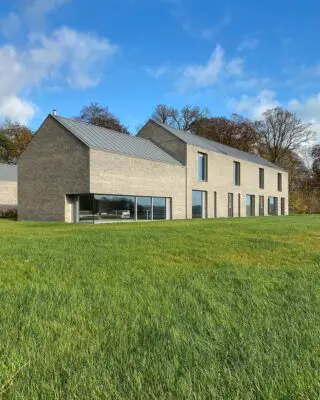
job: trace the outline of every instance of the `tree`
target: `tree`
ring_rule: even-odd
[[[127,134],[130,134],[126,126],[122,125],[117,117],[109,111],[108,107],[104,107],[96,103],[92,103],[89,105],[83,107],[78,118],[80,120],[91,124]]]
[[[16,164],[21,154],[25,150],[32,138],[32,131],[25,126],[17,122],[12,122],[7,120],[0,128],[0,159],[4,162],[9,163]]]
[[[263,119],[255,123],[255,127],[261,136],[263,145],[261,148],[262,152],[262,155],[266,155],[269,161],[279,164],[284,157],[291,151],[298,151],[302,145],[312,140],[315,135],[313,131],[310,128],[312,124],[305,123],[293,113],[279,107],[268,110],[263,114]]]
[[[320,189],[320,144],[315,144],[311,151],[312,161],[312,170],[316,184]]]
[[[234,113],[230,119],[223,117],[204,118],[199,120],[192,124],[191,130],[194,134],[199,135],[226,145],[237,148],[241,150],[253,153],[257,153],[257,149],[260,139],[259,135],[252,122]]]
[[[175,128],[187,131],[191,130],[192,125],[197,121],[207,117],[208,113],[208,109],[202,109],[198,106],[192,107],[187,105],[180,110],[167,106],[163,104],[159,104],[155,109],[152,118],[157,121],[161,123],[169,125]]]

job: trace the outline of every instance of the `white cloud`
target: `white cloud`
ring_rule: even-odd
[[[256,96],[252,96],[242,95],[239,100],[234,98],[229,101],[229,105],[232,110],[239,114],[243,113],[252,119],[256,120],[261,118],[263,114],[266,110],[274,108],[280,106],[280,102],[276,98],[276,92],[269,90],[261,90]]]
[[[251,78],[243,79],[239,79],[235,82],[235,86],[238,88],[245,89],[252,89],[256,88],[262,90],[269,84],[270,84],[270,79],[268,78],[261,78],[253,77]]]
[[[169,69],[168,66],[164,65],[163,66],[155,67],[146,67],[145,69],[146,73],[152,77],[153,78],[157,79],[164,75],[168,72]]]
[[[31,25],[34,31],[39,31],[42,29],[45,22],[45,19],[49,13],[53,12],[66,3],[71,0],[28,0],[25,7],[24,14]]]
[[[216,82],[220,73],[221,73],[224,65],[224,51],[219,44],[217,45],[210,58],[206,64],[202,65],[193,65],[187,66],[183,72],[182,77],[178,83],[178,88],[185,90],[189,88],[196,87],[196,88],[209,86]]]
[[[32,118],[36,110],[36,106],[26,99],[26,95],[41,84],[47,83],[52,86],[58,83],[66,83],[73,87],[83,89],[94,86],[98,83],[100,74],[100,65],[111,59],[117,51],[117,47],[107,39],[90,34],[75,31],[70,28],[64,27],[55,31],[50,35],[31,35],[27,44],[23,50],[7,45],[0,47],[0,118],[13,118],[25,122]]]
[[[243,66],[244,60],[241,58],[236,58],[229,62],[226,67],[227,71],[230,75],[241,75],[241,74],[243,70]]]
[[[255,49],[258,45],[259,44],[259,40],[257,38],[253,37],[247,37],[238,45],[237,50],[239,52],[241,52],[245,50],[251,50]]]

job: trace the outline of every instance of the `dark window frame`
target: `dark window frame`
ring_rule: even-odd
[[[235,186],[241,186],[241,163],[238,161],[233,161],[233,175],[234,173],[233,181]]]
[[[264,168],[259,168],[259,187],[260,189],[264,189],[265,187],[264,176],[265,176],[264,172]]]
[[[285,198],[283,197],[281,197],[281,215],[285,215]]]
[[[259,216],[264,216],[265,214],[264,196],[259,196]]]
[[[232,218],[233,216],[234,218],[234,194],[232,193],[228,193],[228,217]]]
[[[251,195],[247,194],[246,197],[246,216],[249,217],[255,217],[255,195]],[[247,201],[249,198],[250,202],[249,206],[247,205]]]
[[[217,193],[218,192],[214,191],[214,218],[217,218]]]
[[[198,181],[207,182],[208,180],[208,156],[206,153],[198,152],[197,155],[197,169],[198,167],[197,174],[197,179]],[[200,177],[200,171],[199,167],[200,163],[200,159],[201,159],[202,165],[202,173]]]
[[[282,173],[278,173],[277,176],[277,181],[278,181],[277,183],[278,187],[278,191],[282,192]]]

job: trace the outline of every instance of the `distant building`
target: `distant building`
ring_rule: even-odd
[[[262,158],[150,120],[135,137],[55,115],[49,115],[43,123],[20,158],[18,168],[18,220],[64,221],[68,222],[95,223],[114,221],[176,219],[281,215],[288,215],[288,175],[286,171]]]
[[[5,210],[16,208],[17,204],[17,165],[4,164],[0,163],[0,213]]]

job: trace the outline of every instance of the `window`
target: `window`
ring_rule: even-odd
[[[259,216],[264,216],[264,196],[259,196]]]
[[[201,181],[207,181],[207,154],[202,153],[198,153],[198,180]]]
[[[239,192],[238,197],[238,217],[241,217],[241,196]]]
[[[249,216],[255,216],[255,196],[253,195],[247,195],[246,198],[246,215]]]
[[[268,199],[268,214],[271,215],[278,215],[278,198],[276,197],[271,197],[271,195]]]
[[[152,197],[143,197],[119,195],[79,195],[79,222],[95,222],[97,223],[109,220],[109,221],[130,220],[153,220],[170,219],[171,215],[170,198]]]
[[[281,215],[285,215],[285,198],[281,198]]]
[[[259,168],[259,187],[260,189],[264,189],[264,170],[263,168]]]
[[[217,193],[218,192],[214,191],[214,218],[217,218]]]
[[[278,173],[278,191],[282,191],[282,174],[280,173]]]
[[[234,185],[239,186],[240,186],[240,162],[234,161]]]
[[[233,217],[233,193],[228,193],[228,217]]]
[[[193,190],[192,193],[192,218],[206,218],[206,193],[205,191],[201,191]]]

